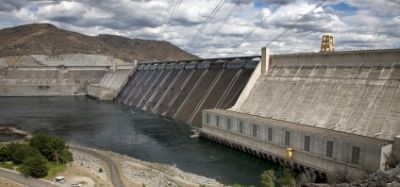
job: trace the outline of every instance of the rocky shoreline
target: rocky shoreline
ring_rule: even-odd
[[[87,148],[107,156],[113,160],[117,164],[120,175],[125,186],[141,186],[152,187],[169,186],[173,187],[182,186],[195,186],[197,187],[202,185],[207,186],[225,186],[217,181],[216,180],[190,173],[185,172],[171,165],[162,164],[146,162],[123,155],[118,154],[113,152]],[[93,156],[76,150],[72,150],[74,158],[74,162],[79,165],[90,173],[103,181],[107,181],[108,184],[111,185],[110,178],[110,174],[106,163],[99,159]],[[102,172],[98,171],[102,168]]]

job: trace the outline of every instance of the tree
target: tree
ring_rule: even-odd
[[[27,158],[22,164],[20,171],[25,175],[31,176],[37,178],[39,178],[47,176],[48,172],[47,162],[45,158],[44,157],[40,155],[35,155],[37,156]]]
[[[53,137],[48,135],[42,134],[38,134],[33,137],[30,141],[30,145],[33,147],[37,148],[42,154],[44,156],[49,160],[52,161],[66,163],[70,161],[73,161],[72,153],[69,151],[68,147],[63,139],[59,137]]]
[[[58,159],[56,159],[62,163],[66,163],[72,161],[73,161],[73,156],[71,152],[66,148],[64,148],[58,155]]]
[[[9,149],[11,153],[11,155],[15,152],[16,148],[19,146],[19,143],[11,142],[13,143],[8,144],[7,147]]]
[[[5,147],[1,147],[0,150],[0,161],[10,161],[11,159],[12,154],[10,149],[6,146]]]
[[[273,170],[266,170],[268,171],[264,171],[261,176],[261,185],[264,187],[275,187],[275,183],[276,179],[275,174]]]
[[[51,141],[51,137],[47,135],[43,134],[38,134],[31,138],[30,143],[29,141],[30,145],[31,146],[39,150],[42,154],[44,156],[48,159],[51,154],[52,149],[51,151],[50,149],[49,142]]]
[[[14,153],[12,155],[12,160],[15,164],[19,164],[23,163],[23,161],[29,157],[33,157],[41,154],[39,152],[37,149],[30,146],[26,144],[19,144],[16,149]]]
[[[296,180],[291,171],[288,167],[285,167],[283,170],[282,176],[278,179],[278,181],[281,187],[282,186],[295,186],[296,184]]]

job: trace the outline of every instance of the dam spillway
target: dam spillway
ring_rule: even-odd
[[[197,126],[201,126],[201,113],[203,109],[214,108],[218,108],[225,109],[231,107],[236,101],[249,78],[259,61],[259,57],[255,56],[251,57],[244,57],[220,59],[205,59],[193,61],[184,61],[140,64],[136,72],[122,90],[116,99],[118,102],[141,109],[172,118]]]

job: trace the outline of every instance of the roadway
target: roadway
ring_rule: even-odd
[[[118,168],[114,161],[108,156],[99,152],[95,151],[91,149],[86,148],[77,146],[69,145],[70,148],[77,151],[91,155],[100,159],[107,163],[108,166],[110,170],[111,181],[114,186],[117,187],[125,187],[121,180]]]
[[[0,176],[2,177],[10,180],[21,184],[24,185],[32,187],[56,187],[56,185],[50,183],[42,180],[30,177],[26,177],[14,171],[4,169],[0,168]]]

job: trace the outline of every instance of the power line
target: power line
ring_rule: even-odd
[[[182,1],[183,0],[177,0],[175,3],[174,8],[173,6],[171,13],[170,11],[170,15],[169,15],[167,24],[162,35],[163,36],[163,40],[165,40],[166,36],[166,32],[167,33],[171,23],[173,17],[177,9],[180,5]]]
[[[192,38],[189,44],[189,45],[196,41],[202,32],[204,31],[208,24],[209,24],[216,14],[221,8],[224,4],[225,4],[226,0],[220,0],[220,1],[217,5],[213,10],[209,16],[208,16],[206,20],[203,24],[196,32]]]
[[[238,47],[245,41],[249,38],[250,38],[251,35],[256,32],[259,28],[260,27],[256,27],[254,28],[253,28],[250,32],[245,35],[245,37],[243,37],[241,41],[236,47],[236,48]],[[271,17],[272,17],[272,13],[265,18],[265,23],[268,23]]]
[[[174,2],[174,0],[170,0],[169,2],[168,0],[168,6],[166,10],[163,18],[162,23],[161,25],[164,26],[164,30],[162,31],[164,32],[166,25],[165,25],[167,21],[167,17],[168,18],[171,11],[172,6]],[[163,39],[164,33],[163,33],[160,35],[160,39]]]
[[[214,33],[218,33],[219,32],[222,27],[223,29],[223,27],[233,13],[236,12],[236,11],[238,7],[238,6],[235,5],[234,7],[227,15],[223,20],[223,21],[220,25],[214,32]]]
[[[317,8],[322,4],[322,1],[319,1],[316,5],[307,12],[300,17],[295,23],[289,25],[289,27],[287,28],[282,32],[278,35],[265,46],[268,47],[272,44],[272,43],[276,41],[281,37],[284,35],[298,23],[302,21],[306,16]]]

